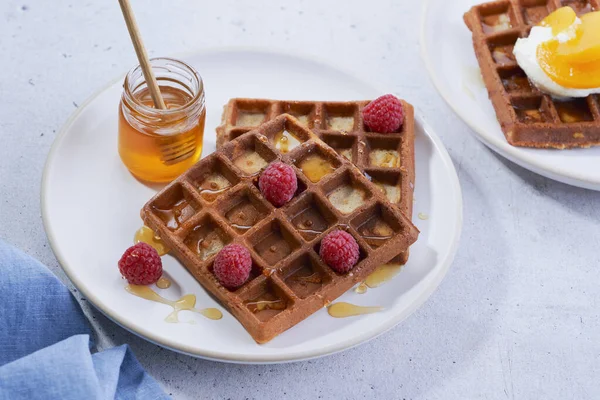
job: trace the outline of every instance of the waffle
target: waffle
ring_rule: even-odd
[[[483,78],[502,130],[508,142],[515,146],[562,149],[600,145],[600,109],[598,96],[594,95],[585,98],[560,101],[540,92],[530,83],[522,69],[518,65],[512,52],[517,39],[521,37],[527,37],[532,26],[536,25],[551,12],[562,6],[571,6],[580,15],[600,8],[599,0],[501,0],[474,6],[464,16],[464,21],[472,33],[473,44]]]
[[[290,115],[281,115],[256,129],[236,138],[202,160],[151,199],[141,210],[143,222],[155,231],[194,277],[239,320],[257,342],[264,343],[303,320],[366,278],[379,265],[388,262],[401,251],[405,251],[417,238],[418,230],[353,164],[338,154]],[[250,278],[242,287],[232,291],[219,284],[211,271],[215,256],[222,247],[230,243],[238,243],[249,249],[254,264]],[[263,198],[256,184],[260,171],[275,160],[280,160],[294,167],[298,180],[298,190],[293,199],[284,207],[276,208]],[[338,274],[324,264],[318,255],[320,243],[324,236],[334,229],[345,229],[359,243],[360,255],[357,265],[347,274]],[[283,132],[297,139],[285,154],[273,145]],[[322,161],[319,168],[309,168],[315,157]],[[314,171],[326,173],[319,181]]]
[[[362,110],[370,101],[334,102],[302,101],[286,101],[262,99],[234,98],[225,106],[222,118],[222,123],[217,129],[217,148],[262,123],[270,120],[285,112],[297,117],[302,124],[310,129],[340,154],[350,160],[387,194],[388,199],[399,206],[404,215],[412,220],[413,204],[413,194],[415,178],[414,153],[414,109],[409,103],[402,101],[405,112],[405,121],[400,132],[382,134],[367,132],[362,119]],[[399,255],[392,261],[402,264],[407,262],[409,254],[407,250]],[[389,154],[386,167],[373,166],[373,161],[386,161],[385,156]]]

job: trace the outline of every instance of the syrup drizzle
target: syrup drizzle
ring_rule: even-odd
[[[366,235],[362,235],[362,236],[367,242],[368,243],[373,246],[379,246],[383,245],[386,241],[393,237],[391,236],[380,236]]]
[[[276,149],[277,149],[282,153],[287,153],[296,147],[301,143],[294,135],[287,131],[283,130],[275,135],[273,141],[274,139],[274,144]]]
[[[362,294],[366,293],[368,288],[374,288],[378,287],[392,279],[400,271],[403,266],[402,264],[394,263],[389,263],[380,266],[368,276],[366,280],[360,284],[355,288],[355,293]]]
[[[309,229],[304,229],[298,228],[298,232],[302,233],[309,237],[314,238],[316,237],[324,231],[320,231]]]
[[[334,166],[327,160],[315,154],[308,157],[301,162],[299,166],[300,170],[305,174],[310,181],[314,183],[318,182],[325,176],[331,173],[335,170]]]
[[[156,282],[156,286],[161,289],[166,289],[170,287],[172,283],[171,282],[169,279],[163,276],[161,276],[161,278]]]
[[[243,225],[232,223],[231,222],[231,226],[236,229],[242,231],[246,231],[253,227],[251,226]]]
[[[161,296],[149,287],[148,286],[134,285],[129,285],[125,287],[128,292],[138,297],[173,307],[173,311],[165,318],[165,321],[171,323],[176,323],[180,322],[178,317],[179,311],[189,311],[201,314],[207,318],[214,320],[220,320],[223,316],[221,311],[215,308],[199,309],[195,308],[196,302],[196,296],[192,294],[186,295],[175,301],[169,300]]]
[[[354,291],[359,294],[363,294],[367,292],[368,288],[366,284],[363,282],[356,287]]]
[[[383,310],[383,307],[369,307],[359,306],[352,304],[344,302],[340,302],[332,304],[328,307],[328,311],[329,315],[335,318],[342,318],[375,313]]]
[[[390,280],[400,271],[404,264],[390,263],[379,266],[374,272],[369,275],[365,281],[366,286],[370,288],[375,288],[382,285]]]
[[[286,302],[280,299],[275,300],[259,300],[246,303],[247,307],[254,313],[266,310],[284,310],[286,307]]]
[[[308,283],[313,283],[318,284],[322,283],[322,278],[320,274],[316,272],[308,276],[297,276],[292,278],[294,281]]]
[[[166,245],[161,239],[152,229],[146,226],[142,226],[134,235],[134,244],[141,242],[146,243],[152,247],[157,251],[160,256],[167,254],[170,250]]]
[[[212,202],[213,201],[222,193],[228,190],[230,186],[218,189],[201,189],[200,191],[200,195],[208,201]]]
[[[186,199],[181,199],[172,206],[172,207],[168,209],[164,209],[154,206],[153,211],[158,217],[162,219],[169,229],[174,230],[178,229],[182,224],[194,214],[194,209],[192,205],[188,203]]]
[[[222,193],[228,190],[232,186],[231,182],[220,173],[216,172],[208,176],[202,184],[198,188],[202,197],[209,202],[213,202]]]

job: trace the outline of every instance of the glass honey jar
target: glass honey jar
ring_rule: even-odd
[[[181,61],[168,58],[153,58],[150,62],[167,109],[155,108],[140,65],[133,69],[126,76],[119,108],[118,146],[121,159],[130,172],[136,177],[144,181],[155,182],[169,182],[191,167],[201,156],[206,113],[204,89],[201,77],[192,67]]]

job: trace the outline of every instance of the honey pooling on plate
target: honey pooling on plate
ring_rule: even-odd
[[[194,69],[182,62],[164,58],[151,60],[166,109],[155,108],[139,65],[129,73],[125,80],[123,93],[119,107],[119,154],[124,164],[134,176],[145,181],[156,182],[166,182],[171,181],[194,164],[201,157],[205,119],[204,93],[202,80]]]

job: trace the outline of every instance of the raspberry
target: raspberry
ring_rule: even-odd
[[[130,284],[139,285],[149,285],[158,281],[162,274],[162,261],[157,251],[152,247],[146,243],[140,242],[125,251],[118,263],[119,269],[121,274]]]
[[[355,239],[348,233],[342,230],[336,230],[331,232],[322,240],[320,248],[320,255],[323,261],[335,271],[339,273],[345,273],[351,270],[357,262],[359,257],[359,247]]]
[[[365,124],[370,131],[380,133],[397,132],[402,125],[404,118],[404,112],[402,104],[398,98],[390,94],[387,94],[376,99],[371,102],[363,109],[362,113]]]
[[[295,173],[292,167],[281,162],[274,162],[267,167],[261,175],[259,179],[259,187],[261,192],[267,200],[277,207],[281,207],[292,199],[298,187],[297,178]]]
[[[252,260],[248,249],[238,244],[231,244],[222,248],[215,258],[214,267],[214,273],[218,281],[227,288],[234,289],[243,285],[249,278],[252,266]]]

